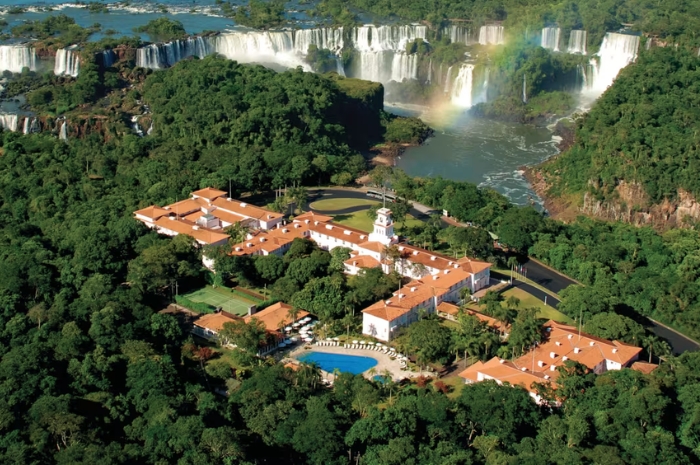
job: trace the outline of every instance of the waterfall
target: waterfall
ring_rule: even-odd
[[[310,70],[309,66],[302,60],[301,53],[305,54],[308,50],[309,43],[305,43],[306,48],[303,52],[295,53],[294,40],[294,31],[276,31],[274,32],[238,32],[223,34],[213,37],[211,49],[225,57],[244,63],[254,62],[259,63],[274,63],[291,68],[302,66],[305,70]]]
[[[78,54],[73,47],[66,49],[58,49],[55,60],[54,73],[56,75],[65,75],[75,77],[77,77],[79,72],[80,59]]]
[[[337,54],[344,48],[343,33],[343,27],[334,29],[330,28],[306,29],[301,29],[294,32],[293,43],[295,51],[302,54],[306,54],[310,45],[314,45],[321,49],[326,49]]]
[[[402,82],[405,80],[417,79],[417,71],[418,57],[414,54],[410,55],[403,53],[395,53],[393,57],[391,68],[391,80],[397,82]]]
[[[450,66],[447,71],[446,75],[444,92],[446,93],[444,94],[449,94],[451,85],[451,77],[453,66]]]
[[[555,51],[559,51],[559,46],[561,29],[557,27],[546,27],[542,29],[541,43],[541,47],[547,49]]]
[[[354,48],[361,52],[378,51],[405,51],[407,45],[419,38],[425,40],[427,32],[427,27],[419,25],[389,26],[388,25],[382,26],[367,25],[355,28],[353,36],[353,42]]]
[[[461,26],[452,25],[448,27],[443,28],[442,33],[442,37],[449,37],[452,43],[463,43],[467,45],[471,45],[475,43],[475,41],[469,28]]]
[[[463,64],[460,68],[452,89],[451,100],[454,105],[463,108],[468,108],[472,106],[473,75],[474,65],[470,64]]]
[[[0,71],[8,70],[14,73],[20,73],[25,66],[32,71],[36,71],[36,57],[35,50],[26,46],[8,45],[0,46]]]
[[[425,40],[428,28],[422,25],[384,26],[364,25],[345,32],[342,28],[322,28],[281,31],[256,31],[223,33],[215,36],[191,38],[162,44],[154,44],[137,49],[137,65],[145,68],[158,69],[170,67],[180,60],[193,56],[201,57],[215,53],[240,62],[274,63],[291,68],[302,66],[305,70],[310,70],[304,59],[311,45],[329,50],[339,58],[343,48],[351,47],[356,50],[357,55],[351,76],[383,83],[418,78],[418,56],[406,53],[407,45],[420,38]],[[337,69],[342,76],[346,73],[339,59]],[[105,63],[111,61],[105,57]]]
[[[487,67],[485,70],[484,83],[483,85],[484,99],[486,102],[488,99],[488,91],[490,72],[490,68]]]
[[[426,84],[431,84],[432,80],[432,58],[430,58],[428,68],[428,74]]]
[[[41,126],[38,118],[34,117],[27,117],[24,119],[23,130],[23,134],[37,133],[41,131]]]
[[[0,116],[0,126],[4,130],[8,130],[13,132],[17,131],[19,117],[15,114],[8,114],[2,113]]]
[[[59,139],[62,140],[67,141],[68,137],[67,132],[67,122],[65,121],[63,121],[61,125],[59,135]]]
[[[343,64],[341,58],[337,57],[336,58],[336,72],[341,76],[346,76]]]
[[[602,94],[613,82],[621,70],[636,60],[640,40],[638,36],[616,33],[607,33],[600,48],[599,54],[600,60],[599,65],[592,60],[592,65],[597,67],[593,82],[591,82],[591,90],[596,96]]]
[[[202,57],[209,55],[212,51],[206,38],[201,37],[182,39],[162,44],[152,44],[142,48],[137,49],[136,65],[144,68],[157,69],[166,68],[172,66],[179,61],[193,56]]]
[[[132,128],[134,131],[138,136],[142,137],[145,135],[144,134],[138,123],[139,117],[141,116],[137,115],[135,115],[131,117]]]
[[[152,120],[149,127],[149,128],[146,133],[146,135],[151,135],[154,129],[154,124]]]
[[[481,26],[479,33],[479,44],[484,45],[494,44],[495,45],[504,44],[504,30],[503,26],[493,25],[489,25],[487,26]]]
[[[112,50],[105,50],[101,53],[102,57],[102,63],[104,68],[106,68],[110,67],[117,61],[117,57],[116,53]]]
[[[587,31],[583,30],[572,30],[569,38],[568,53],[575,54],[587,54]]]
[[[524,104],[527,104],[527,90],[526,79],[526,75],[523,75],[523,83],[522,96],[522,100]]]

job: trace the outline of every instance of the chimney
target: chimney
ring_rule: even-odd
[[[595,344],[595,342],[594,341],[590,341],[590,346],[594,346]]]
[[[556,341],[555,343],[557,346],[561,346],[562,345],[560,341]]]
[[[310,222],[309,218],[308,220],[307,218],[305,221],[306,224],[309,224]]]
[[[522,372],[526,372],[527,370],[527,368],[526,367],[522,367],[521,370]]]
[[[505,359],[500,359],[499,362],[500,364],[504,364],[505,363]]]
[[[550,371],[556,371],[556,366],[554,365],[550,365]]]
[[[433,280],[437,280],[438,279],[438,275],[433,275]]]
[[[199,225],[193,225],[192,228],[194,230],[199,230],[200,226],[199,228]]]
[[[449,272],[450,271],[446,269],[445,271],[444,269],[444,273],[446,276]]]
[[[572,333],[571,335],[570,333],[568,336],[568,340],[569,338],[571,340],[573,337]]]
[[[612,353],[617,353],[618,351],[618,349],[617,348],[613,348],[612,351]]]
[[[247,204],[242,202],[241,204],[240,202],[240,206],[244,208],[247,207]]]
[[[451,261],[450,261],[448,262],[448,266],[450,266],[454,263]]]
[[[544,365],[544,362],[541,360],[538,361],[538,366],[541,367],[545,366]]]
[[[430,257],[431,261],[435,261],[437,257],[433,255],[433,256]]]
[[[411,289],[411,292],[415,292],[417,288],[414,286],[413,286],[409,289]]]
[[[242,248],[240,247],[236,247],[235,250],[238,251],[242,251]]]
[[[231,201],[234,200],[230,197],[227,197],[226,199],[227,201]]]
[[[567,361],[569,358],[567,356],[563,356],[562,359],[563,361]]]
[[[574,353],[576,354],[580,353],[580,351],[581,349],[577,347],[575,348],[574,349]]]
[[[544,379],[549,380],[550,378],[550,376],[548,375],[544,375]]]
[[[414,256],[419,254],[420,253],[416,250],[414,250],[413,253]]]
[[[558,355],[554,352],[550,352],[550,358],[555,359],[557,356]]]

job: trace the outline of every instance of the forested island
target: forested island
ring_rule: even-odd
[[[279,73],[256,64],[244,65],[217,56],[189,57],[164,70],[137,67],[138,39],[107,39],[81,47],[78,77],[29,71],[6,73],[6,98],[27,98],[29,130],[0,132],[0,463],[349,464],[475,464],[532,463],[688,464],[700,461],[700,352],[672,355],[667,344],[649,332],[651,318],[700,338],[700,244],[692,211],[662,209],[663,223],[639,220],[648,208],[696,198],[696,57],[691,1],[651,6],[644,2],[586,2],[522,6],[520,2],[431,3],[337,2],[326,0],[315,9],[342,24],[356,21],[354,9],[433,24],[464,17],[532,27],[555,21],[570,28],[583,26],[599,36],[627,22],[680,45],[654,48],[639,57],[585,115],[576,118],[573,146],[536,172],[544,194],[612,221],[570,216],[565,224],[530,207],[516,207],[494,190],[438,177],[415,178],[388,167],[371,168],[364,155],[379,144],[418,144],[431,133],[422,121],[385,113],[383,84],[339,76],[324,52],[311,53],[310,65],[329,68],[321,75],[294,69]],[[354,277],[342,273],[348,250],[325,251],[306,239],[296,239],[283,256],[236,256],[229,245],[246,240],[246,228],[231,227],[228,246],[204,248],[189,236],[163,237],[134,219],[136,209],[178,202],[205,186],[223,190],[232,198],[262,199],[291,222],[315,186],[351,187],[364,174],[376,189],[392,186],[397,233],[426,249],[455,257],[470,256],[507,271],[530,255],[580,281],[561,293],[560,314],[593,335],[643,348],[642,359],[661,363],[650,374],[627,369],[597,375],[572,360],[558,368],[557,393],[540,386],[552,404],[537,405],[523,388],[489,381],[468,385],[445,383],[423,368],[515,357],[546,338],[537,309],[490,294],[477,308],[511,328],[508,338],[463,311],[449,324],[427,314],[396,337],[396,348],[414,356],[421,376],[399,383],[383,373],[368,377],[337,372],[330,388],[316,366],[304,364],[292,368],[255,354],[266,333],[251,325],[236,326],[237,349],[231,350],[189,335],[190,326],[166,309],[181,294],[203,287],[255,289],[271,302],[286,302],[313,312],[329,335],[361,337],[361,308],[392,296],[405,282],[374,267]],[[582,58],[553,55],[529,44],[510,44],[489,57],[504,64],[491,80],[502,97],[472,110],[480,116],[541,123],[554,107],[565,114],[575,106],[553,78],[573,71]],[[15,34],[40,38],[39,53],[51,53],[89,35],[67,18],[29,24]],[[279,2],[255,2],[231,15],[260,28],[281,24]],[[439,215],[422,222],[409,217],[410,200],[448,213],[467,227],[442,228]],[[432,53],[457,63],[467,48],[447,41],[433,47],[414,41],[415,53]],[[169,21],[154,21],[143,32],[167,39],[184,38],[184,29]],[[524,80],[537,89],[526,106],[518,98]],[[215,257],[217,274],[202,266],[202,256]]]

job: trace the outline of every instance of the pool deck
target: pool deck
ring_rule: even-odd
[[[370,379],[374,376],[380,375],[387,369],[392,373],[392,377],[395,382],[405,378],[419,377],[420,373],[403,370],[398,359],[391,360],[388,354],[377,351],[362,349],[348,349],[341,346],[318,346],[314,344],[310,349],[305,349],[303,345],[296,347],[289,352],[285,354],[287,358],[292,358],[296,361],[298,356],[302,355],[310,351],[335,354],[371,357],[377,360],[377,365],[373,367],[377,373],[370,375],[368,371],[361,373],[365,378]],[[333,374],[324,372],[327,378],[332,379]]]

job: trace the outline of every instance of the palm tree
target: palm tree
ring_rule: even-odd
[[[290,324],[295,322],[297,321],[297,317],[299,313],[299,309],[297,307],[293,306],[288,310],[287,316],[291,318],[291,320],[292,320]]]
[[[382,258],[386,260],[390,263],[390,271],[394,270],[397,262],[398,262],[402,255],[398,248],[394,243],[385,247],[382,252]]]
[[[520,304],[520,299],[514,296],[509,296],[507,300],[506,301],[506,307],[512,310],[517,310]]]
[[[510,256],[507,261],[507,265],[508,265],[511,271],[511,285],[513,281],[513,274],[514,270],[516,270],[519,263],[516,257],[514,256]]]
[[[469,297],[471,296],[472,292],[471,293],[471,289],[468,285],[459,290],[459,294],[463,304],[464,306],[464,301]]]

